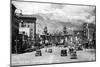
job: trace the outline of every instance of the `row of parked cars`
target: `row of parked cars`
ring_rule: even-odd
[[[64,57],[68,56],[68,53],[70,55],[70,59],[77,59],[77,53],[75,49],[73,48],[69,48],[69,52],[67,49],[62,49],[60,55],[60,56]],[[40,49],[36,50],[35,56],[42,56],[42,53]],[[46,49],[45,52],[52,53],[53,51],[51,48],[50,49]]]

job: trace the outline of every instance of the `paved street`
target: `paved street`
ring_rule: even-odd
[[[54,63],[69,62],[86,61],[91,61],[95,60],[95,50],[90,50],[92,49],[89,50],[77,51],[77,59],[70,59],[70,56],[69,55],[64,57],[61,57],[60,55],[61,49],[67,49],[69,48],[55,47],[50,47],[53,49],[53,53],[49,53],[45,52],[45,48],[41,49],[42,53],[42,56],[36,57],[35,55],[35,51],[33,52],[21,54],[13,54],[12,57],[12,65],[26,65],[35,64],[39,64]]]

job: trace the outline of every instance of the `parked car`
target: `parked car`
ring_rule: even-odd
[[[52,49],[48,49],[48,53],[52,53]]]
[[[71,48],[69,51],[71,52],[69,52],[70,54],[70,59],[77,59],[77,54],[75,49]]]
[[[65,49],[61,50],[61,56],[67,56],[67,51],[68,50]]]
[[[41,50],[36,50],[35,56],[42,56]]]

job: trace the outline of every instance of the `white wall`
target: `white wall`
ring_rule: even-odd
[[[30,31],[29,28],[19,28],[19,34],[20,34],[24,31],[26,35],[27,33],[28,37],[30,35]]]

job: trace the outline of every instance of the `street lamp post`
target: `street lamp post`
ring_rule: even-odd
[[[16,55],[18,50],[16,49],[18,49],[17,44],[18,46],[18,41],[19,41],[16,37],[15,43],[16,43],[15,47]]]

